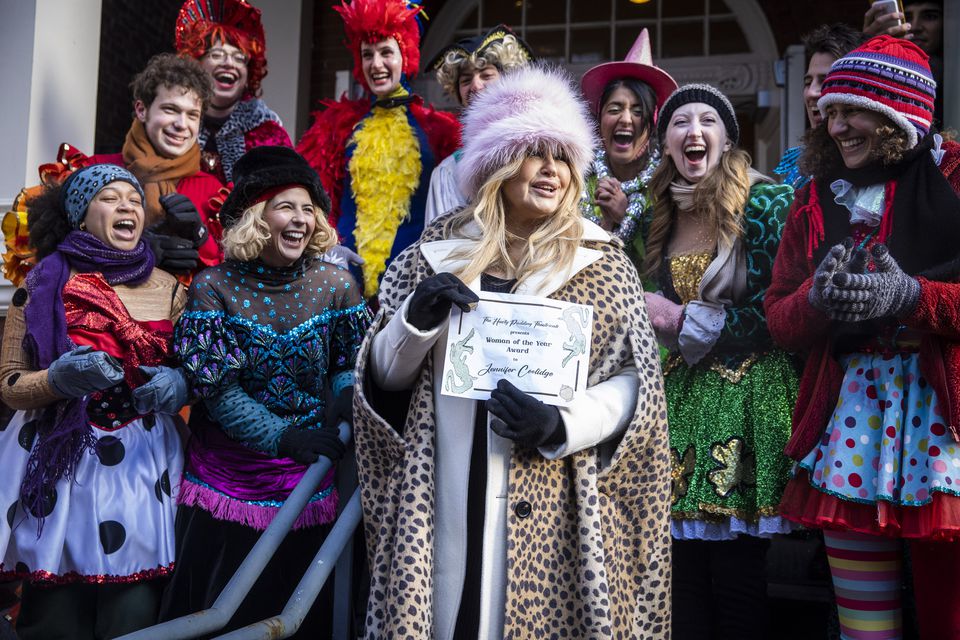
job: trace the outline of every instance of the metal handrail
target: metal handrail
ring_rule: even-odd
[[[341,513],[326,539],[280,614],[271,618],[257,622],[218,637],[218,640],[276,640],[287,638],[296,633],[324,585],[342,552],[350,541],[361,519],[360,489],[357,489]]]
[[[187,640],[222,629],[231,619],[303,510],[332,465],[328,458],[321,456],[318,461],[310,466],[241,564],[210,608],[171,620],[122,636],[116,640]],[[339,437],[342,442],[348,443],[352,435],[349,424],[344,421],[339,424]]]

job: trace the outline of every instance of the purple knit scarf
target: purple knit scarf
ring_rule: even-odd
[[[62,292],[72,270],[80,273],[99,272],[110,285],[142,283],[148,279],[154,267],[154,255],[142,239],[132,251],[113,249],[88,232],[72,230],[59,245],[56,251],[43,259],[29,273],[25,282],[29,297],[24,311],[26,330],[23,346],[38,370],[47,369],[58,357],[76,347],[68,335]],[[64,399],[47,408],[38,431],[38,440],[30,455],[20,494],[24,509],[38,518],[41,530],[46,511],[51,507],[54,486],[62,477],[71,477],[83,452],[95,448],[96,439],[88,424],[86,398]]]

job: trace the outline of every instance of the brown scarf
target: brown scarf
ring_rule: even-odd
[[[140,182],[145,194],[146,223],[147,227],[163,220],[165,216],[159,201],[160,196],[175,192],[180,179],[200,172],[200,147],[196,143],[184,155],[174,158],[166,158],[158,155],[149,139],[141,122],[136,118],[126,136],[122,152],[126,168],[134,174]]]

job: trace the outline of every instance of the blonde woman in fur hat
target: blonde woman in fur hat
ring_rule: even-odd
[[[657,282],[660,292],[645,294],[647,308],[660,341],[672,351],[663,368],[670,426],[670,452],[673,468],[672,520],[674,640],[728,638],[742,640],[767,637],[765,558],[770,535],[791,530],[776,509],[790,469],[782,450],[790,434],[790,417],[796,397],[798,376],[787,354],[774,348],[765,323],[762,304],[793,191],[788,185],[776,185],[750,168],[750,156],[738,148],[739,128],[733,107],[723,94],[709,85],[693,84],[680,87],[663,103],[658,124],[664,158],[649,183],[654,206],[645,231],[644,275]]]
[[[527,65],[533,60],[533,53],[529,46],[506,25],[498,24],[486,33],[461,40],[440,51],[427,67],[436,70],[436,80],[448,95],[455,99],[465,108],[476,95],[499,80],[504,74]],[[440,162],[432,172],[425,210],[425,225],[429,226],[437,217],[466,205],[467,201],[457,184],[455,168],[461,154],[458,150]]]
[[[388,268],[380,294],[381,309],[358,357],[358,378],[367,381],[355,400],[356,439],[372,576],[365,637],[470,638],[614,637],[667,638],[669,631],[669,475],[665,414],[656,343],[643,306],[637,273],[606,231],[581,217],[577,206],[584,172],[592,157],[593,141],[587,108],[575,97],[567,76],[531,66],[512,73],[473,99],[464,116],[466,146],[457,169],[461,187],[474,204],[436,222]],[[582,398],[563,408],[547,406],[502,379],[486,402],[439,394],[451,306],[468,311],[480,291],[513,292],[594,306],[587,390]],[[386,391],[413,394],[397,403],[404,413],[391,424],[387,420]]]

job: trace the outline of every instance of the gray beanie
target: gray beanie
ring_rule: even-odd
[[[738,144],[740,132],[734,109],[728,98],[721,92],[712,86],[705,84],[687,84],[680,87],[671,94],[664,103],[658,115],[658,135],[660,140],[664,140],[666,131],[673,113],[681,106],[692,103],[703,103],[715,108],[726,128],[728,137],[734,145]]]

